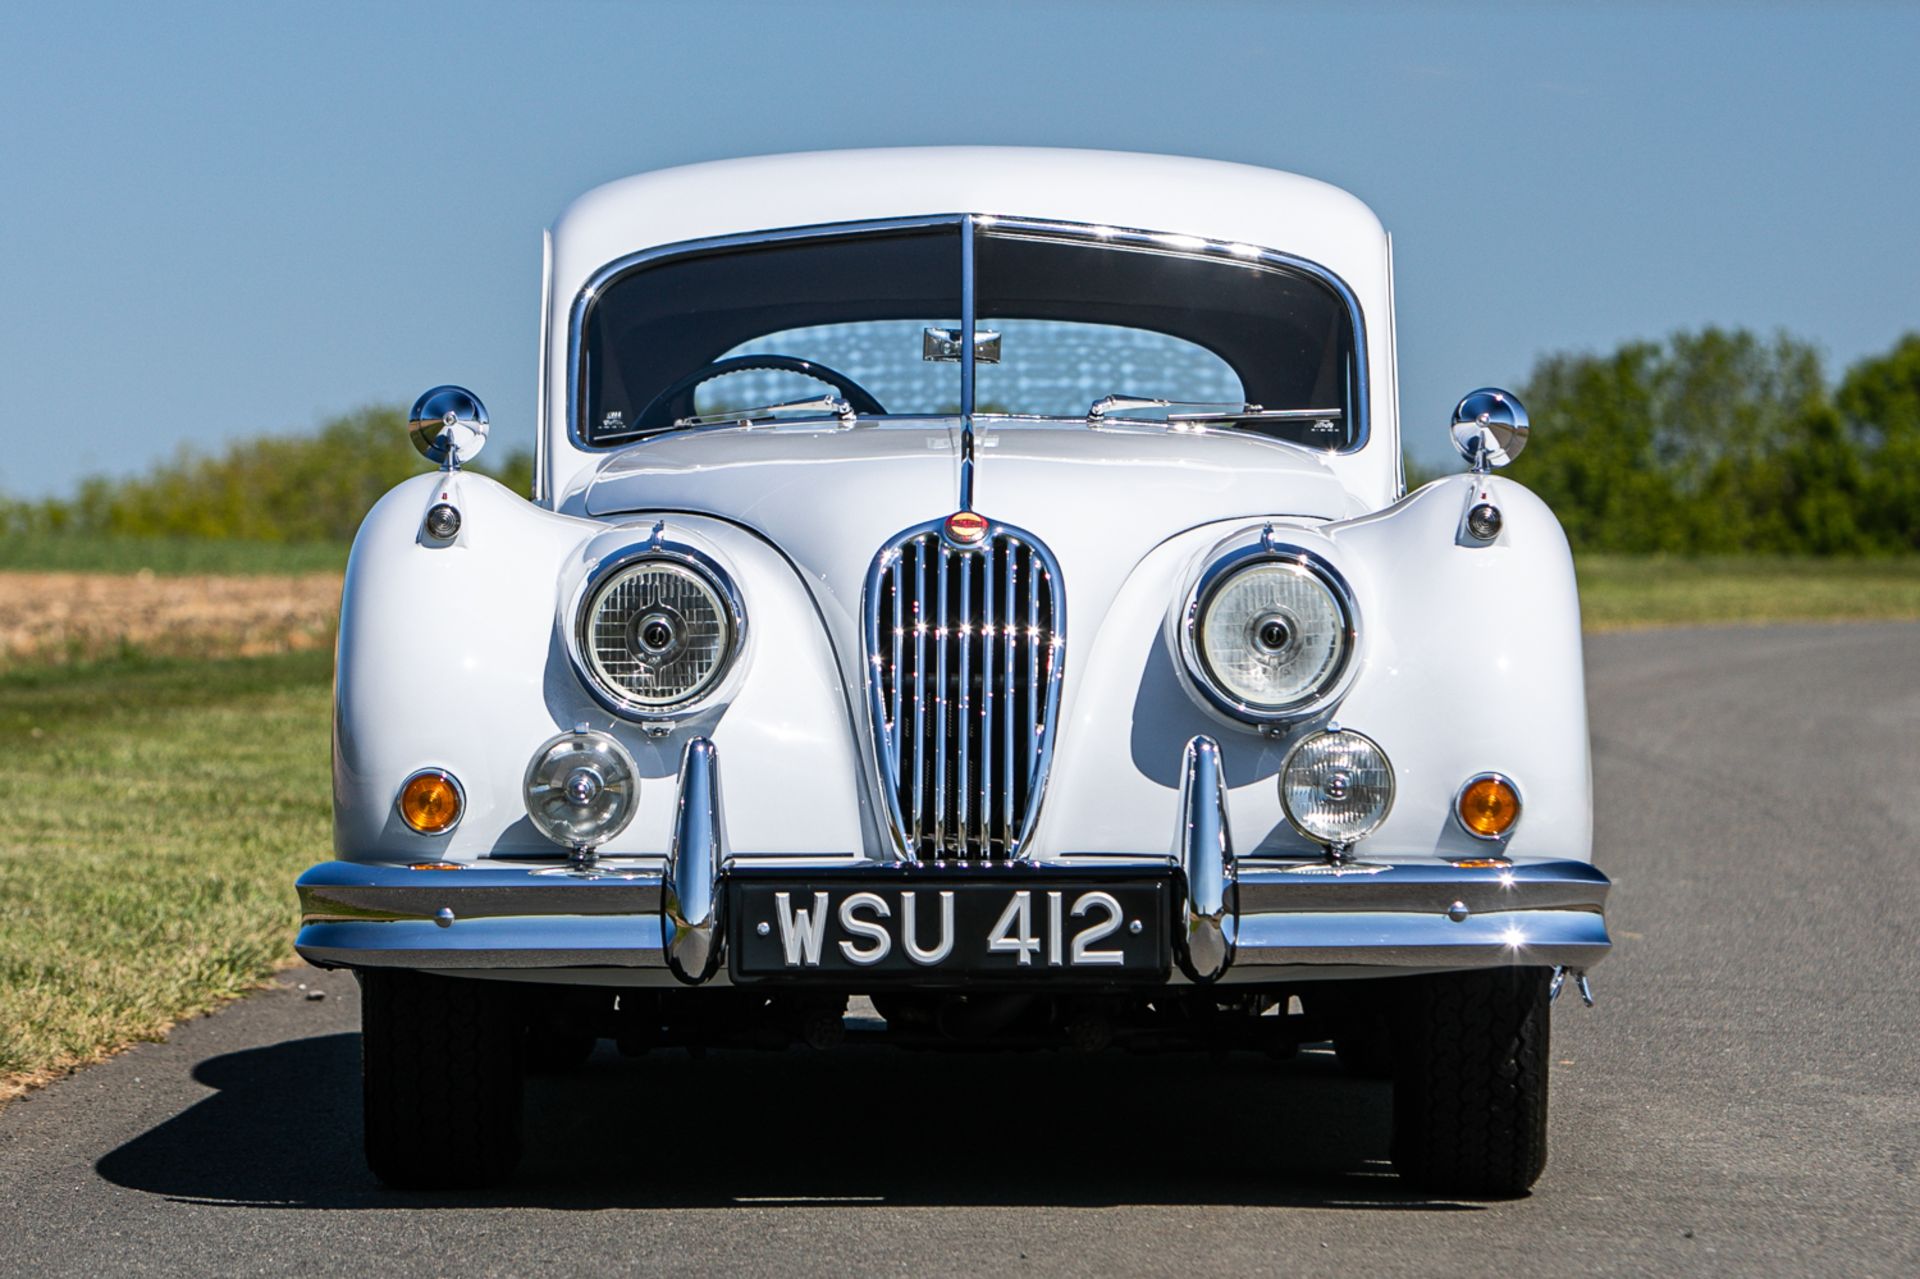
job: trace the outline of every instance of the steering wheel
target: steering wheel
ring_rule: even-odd
[[[858,415],[885,416],[886,410],[872,394],[847,375],[814,361],[778,354],[758,354],[732,357],[713,361],[679,378],[657,394],[642,411],[635,422],[639,429],[657,429],[694,414],[694,392],[704,383],[731,373],[748,370],[772,370],[794,372],[834,387]]]

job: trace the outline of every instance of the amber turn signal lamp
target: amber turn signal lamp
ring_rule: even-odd
[[[1483,776],[1470,781],[1461,791],[1457,803],[1457,814],[1462,825],[1470,834],[1483,839],[1497,839],[1506,835],[1516,823],[1521,811],[1520,799],[1513,785],[1503,777]]]
[[[422,834],[435,835],[447,832],[458,822],[464,805],[460,787],[451,774],[438,770],[425,770],[410,777],[403,786],[398,801],[399,814],[409,827]]]

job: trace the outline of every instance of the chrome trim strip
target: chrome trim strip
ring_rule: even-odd
[[[326,921],[304,924],[296,940],[296,952],[309,962],[324,967],[439,969],[545,969],[583,967],[659,968],[664,964],[659,932],[625,917],[606,915],[582,918],[523,917],[501,918],[459,918],[445,928],[428,919],[392,922]]]
[[[1309,718],[1339,700],[1357,671],[1360,617],[1356,596],[1344,576],[1322,557],[1302,547],[1272,540],[1270,527],[1250,543],[1233,547],[1209,563],[1188,593],[1174,629],[1177,649],[1189,687],[1207,704],[1232,719],[1255,724],[1287,724]],[[1295,564],[1327,586],[1342,614],[1344,645],[1337,667],[1310,696],[1278,707],[1265,707],[1243,701],[1215,683],[1201,654],[1198,635],[1201,613],[1219,587],[1236,572],[1263,561]]]
[[[551,379],[553,361],[551,357],[552,329],[553,240],[551,228],[542,232],[541,298],[537,374],[536,432],[531,499],[536,505],[551,506],[548,481]]]
[[[550,860],[536,867],[477,865],[455,871],[413,870],[402,864],[326,861],[302,873],[296,886],[304,922],[431,920],[440,908],[451,907],[462,922],[482,917],[636,915],[660,911],[664,871],[661,858],[626,859],[609,856],[588,871],[575,871]],[[1388,862],[1379,871],[1335,874],[1322,860],[1281,861],[1240,856],[1234,860],[1233,892],[1243,914],[1420,913],[1443,916],[1456,900],[1476,914],[1536,910],[1603,911],[1611,886],[1607,875],[1588,863],[1561,859],[1519,860],[1502,866],[1469,867],[1433,860]],[[814,865],[827,872],[866,866],[858,856],[765,859],[736,857],[733,864]],[[1130,855],[1061,853],[1061,863],[1082,866],[1104,862],[1122,866],[1173,860],[1163,851]]]
[[[1234,859],[1228,816],[1223,760],[1218,744],[1208,736],[1195,736],[1185,746],[1176,855],[1186,884],[1176,940],[1176,955],[1184,972],[1197,983],[1213,982],[1235,961],[1233,935],[1227,926],[1233,889]]]
[[[1455,901],[1477,914],[1546,909],[1602,912],[1610,887],[1608,876],[1587,863],[1568,860],[1518,861],[1505,866],[1465,867],[1437,861],[1386,863],[1383,869],[1366,873],[1338,873],[1323,861],[1253,862],[1243,858],[1236,867],[1235,882],[1238,908],[1245,914],[1305,914],[1331,911],[1392,913],[1413,911],[1443,917]]]
[[[1464,780],[1452,797],[1450,810],[1455,823],[1464,833],[1478,841],[1503,847],[1507,844],[1525,816],[1526,808],[1525,797],[1518,785],[1508,774],[1490,770],[1477,773]],[[1468,788],[1483,780],[1495,780],[1504,783],[1514,794],[1519,811],[1505,831],[1491,835],[1480,833],[1467,826],[1460,813],[1460,802]]]
[[[739,668],[747,637],[747,617],[743,598],[733,578],[712,557],[691,546],[662,538],[662,524],[656,524],[647,540],[602,558],[584,578],[570,604],[571,623],[566,632],[568,655],[578,679],[596,701],[612,713],[631,721],[673,721],[697,714],[719,697]],[[718,670],[705,686],[671,703],[648,705],[629,700],[596,680],[586,656],[588,614],[601,585],[620,571],[643,560],[661,560],[680,564],[705,577],[728,609],[729,645]]]
[[[728,857],[716,748],[708,738],[698,737],[688,743],[681,767],[671,849],[662,886],[661,919],[663,948],[669,969],[686,984],[698,984],[710,978],[719,966],[723,948],[723,898],[719,881]]]
[[[975,386],[977,362],[975,343],[977,325],[974,230],[976,222],[971,214],[961,218],[962,297],[961,404],[961,442],[959,468],[957,509],[970,512],[974,506],[975,443],[973,425],[976,400]]]
[[[1357,965],[1396,968],[1472,968],[1515,964],[1587,968],[1599,962],[1609,951],[1612,943],[1602,916],[1586,910],[1497,911],[1456,921],[1443,914],[1373,913],[1251,914],[1228,920],[1229,936],[1238,951],[1234,975],[1243,977],[1248,969],[1304,965]]]
[[[452,907],[460,920],[517,916],[626,916],[659,912],[661,873],[656,859],[637,866],[604,860],[591,872],[574,872],[552,863],[536,868],[473,867],[455,871],[413,870],[404,865],[333,861],[316,864],[300,876],[296,888],[304,923],[339,922],[432,921],[439,909]]]

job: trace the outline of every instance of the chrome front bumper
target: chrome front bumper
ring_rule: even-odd
[[[1236,860],[1230,845],[1219,747],[1200,736],[1187,745],[1180,822],[1168,871],[1179,879],[1174,981],[1252,983],[1526,964],[1587,970],[1604,958],[1611,944],[1602,913],[1610,880],[1587,862],[1536,859],[1463,866],[1441,861],[1338,865],[1318,862]],[[724,984],[722,908],[729,866],[714,747],[703,738],[690,745],[682,768],[673,846],[667,859],[608,859],[592,867],[417,869],[404,865],[334,861],[311,867],[297,882],[303,921],[295,948],[316,966],[500,972],[533,978],[542,970],[603,969],[632,984]]]

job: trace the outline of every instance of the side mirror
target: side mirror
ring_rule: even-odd
[[[477,457],[484,446],[489,430],[488,416],[479,398],[462,387],[442,385],[428,390],[415,401],[409,416],[409,436],[417,450],[431,462],[454,471]]]
[[[1453,414],[1451,433],[1454,445],[1476,474],[1486,474],[1491,468],[1505,466],[1519,456],[1527,441],[1530,429],[1528,416],[1521,402],[1509,392],[1495,388],[1482,388],[1471,392],[1459,402]]]

